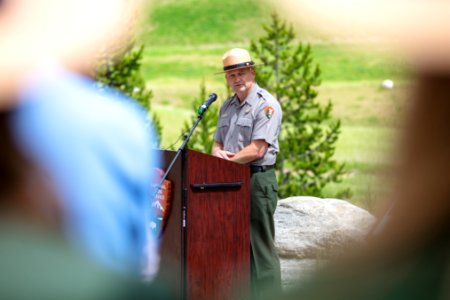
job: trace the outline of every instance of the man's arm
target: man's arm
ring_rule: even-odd
[[[232,157],[229,159],[232,161],[243,164],[246,164],[261,158],[264,156],[268,148],[269,144],[264,140],[253,140],[250,144],[237,153]]]
[[[263,140],[253,140],[250,144],[237,153],[235,154],[231,152],[223,150],[223,145],[215,141],[212,148],[212,155],[221,158],[232,161],[237,163],[246,164],[258,159],[262,158],[265,154],[268,148],[268,143]]]

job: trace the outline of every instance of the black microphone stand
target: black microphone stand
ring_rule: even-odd
[[[199,111],[198,117],[196,121],[190,130],[189,134],[185,134],[185,136],[184,140],[182,144],[177,151],[175,156],[172,160],[170,164],[162,177],[160,182],[156,188],[156,190],[152,198],[150,199],[154,199],[158,193],[173,166],[180,155],[184,150],[189,140],[195,129],[203,117],[203,113],[207,110],[202,110],[204,111]]]

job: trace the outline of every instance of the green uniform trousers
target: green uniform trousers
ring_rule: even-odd
[[[253,298],[257,299],[259,295],[263,295],[267,292],[277,292],[281,290],[281,283],[280,264],[276,248],[274,244],[275,232],[273,216],[276,208],[278,187],[274,169],[271,169],[264,172],[259,172],[251,174],[251,220],[250,224],[251,252],[251,289]]]

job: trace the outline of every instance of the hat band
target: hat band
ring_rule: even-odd
[[[223,70],[226,71],[233,69],[245,67],[252,66],[254,65],[254,62],[252,61],[248,61],[250,62],[246,62],[232,65],[223,67]]]

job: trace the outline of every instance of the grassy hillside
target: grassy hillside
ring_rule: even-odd
[[[166,46],[147,46],[142,71],[150,86],[155,92],[155,101],[159,103],[166,103],[168,96],[182,106],[190,107],[182,104],[189,99],[189,97],[202,80],[206,81],[212,89],[224,90],[224,80],[222,75],[214,74],[221,70],[221,55],[231,47],[249,47],[249,42],[230,45]],[[315,62],[321,67],[323,84],[346,82],[354,86],[359,82],[373,81],[376,86],[384,79],[389,78],[396,80],[402,80],[405,76],[404,70],[398,61],[394,61],[390,56],[388,49],[382,47],[374,48],[366,45],[351,47],[344,47],[333,44],[312,44],[313,55]],[[172,88],[176,82],[177,90]]]
[[[221,102],[226,91],[223,75],[215,75],[221,68],[221,57],[224,52],[233,47],[248,47],[250,40],[255,40],[264,34],[262,24],[269,24],[272,8],[257,0],[229,0],[225,1],[209,0],[157,0],[148,14],[149,22],[141,37],[141,41],[146,45],[144,63],[142,70],[148,85],[154,92],[153,109],[158,112],[164,127],[162,140],[164,148],[177,148],[180,144],[181,129],[185,120],[190,118],[190,104],[198,95],[201,82],[205,81],[207,92],[217,92]],[[402,115],[408,80],[401,60],[393,58],[386,46],[374,44],[343,44],[318,41],[311,35],[301,41],[311,43],[315,62],[321,66],[323,80],[319,92],[318,100],[325,103],[330,100],[334,103],[334,116],[342,120],[342,133],[336,149],[336,158],[348,165],[348,172],[343,182],[326,188],[327,196],[332,197],[344,187],[350,187],[353,192],[350,201],[367,208],[373,207],[373,200],[382,191],[376,177],[386,164],[396,132],[396,119]],[[396,86],[391,90],[380,90],[381,81],[387,78],[394,79]]]
[[[270,16],[269,12],[271,8],[263,5],[261,1],[255,0],[226,1],[220,0],[186,0],[180,1],[160,0],[155,2],[152,10],[149,14],[150,33],[148,32],[146,38],[152,41],[153,44],[176,45],[209,44],[237,42],[246,41],[249,36],[253,36],[261,32],[261,24]]]

